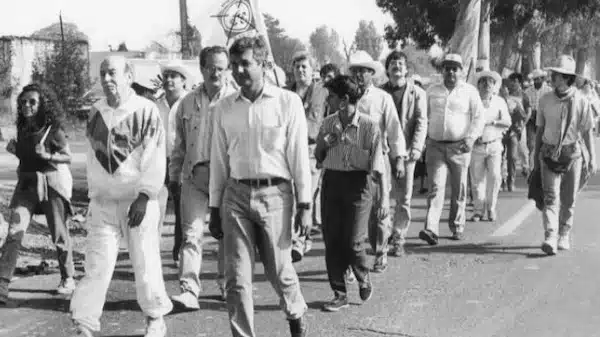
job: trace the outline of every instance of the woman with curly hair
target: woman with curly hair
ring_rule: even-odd
[[[76,285],[73,279],[74,271],[71,242],[66,221],[72,211],[70,202],[72,191],[72,177],[69,167],[71,156],[63,125],[64,113],[53,92],[44,86],[34,83],[24,87],[17,100],[17,138],[8,143],[6,150],[19,158],[18,181],[11,201],[8,236],[0,251],[0,304],[8,304],[8,287],[14,271],[23,238],[33,214],[45,214],[54,244],[57,249],[58,260],[61,277],[57,292],[64,295],[72,293]]]

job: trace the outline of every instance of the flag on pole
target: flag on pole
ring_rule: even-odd
[[[192,22],[196,22],[202,37],[202,44],[205,46],[220,45],[229,48],[235,40],[241,37],[263,35],[268,49],[268,60],[273,70],[266,73],[279,87],[285,85],[285,72],[275,64],[263,16],[260,10],[259,0],[213,0],[208,1],[209,5],[202,8],[197,16],[191,15]],[[208,2],[203,0],[203,4]]]
[[[457,18],[454,32],[448,44],[450,52],[460,54],[462,58],[465,72],[467,82],[473,76],[476,64],[478,47],[478,42],[481,11],[481,0],[461,0],[460,5],[460,10]]]

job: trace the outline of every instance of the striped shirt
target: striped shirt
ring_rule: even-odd
[[[344,129],[338,113],[338,111],[325,119],[320,129],[318,140],[328,134],[335,134],[338,140],[337,144],[327,150],[325,157],[322,161],[323,168],[338,171],[376,171],[383,175],[385,172],[385,164],[379,127],[376,121],[364,114],[357,112],[350,123]],[[318,146],[323,143],[317,142],[317,147],[315,151],[315,155],[319,160],[319,154],[322,154],[323,149]]]

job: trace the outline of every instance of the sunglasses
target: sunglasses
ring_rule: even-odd
[[[23,106],[28,104],[31,106],[37,105],[39,102],[38,100],[34,99],[23,99],[18,102]]]

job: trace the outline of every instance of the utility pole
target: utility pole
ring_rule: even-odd
[[[189,42],[188,35],[188,23],[187,4],[187,0],[179,0],[180,12],[180,22],[181,44],[181,51],[183,59],[189,59],[191,55]]]

